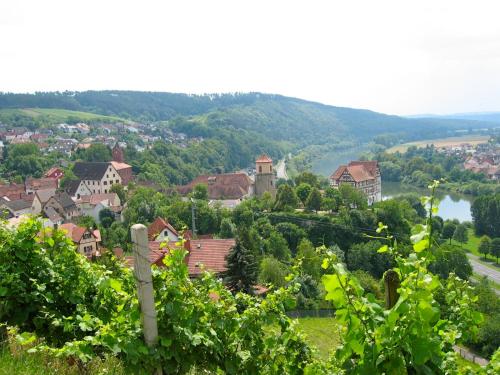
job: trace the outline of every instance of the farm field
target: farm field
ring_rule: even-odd
[[[488,142],[489,136],[473,135],[469,135],[465,136],[425,140],[406,143],[389,148],[386,152],[390,153],[401,152],[401,153],[406,152],[407,149],[412,146],[416,146],[418,148],[422,148],[428,145],[433,145],[436,147],[457,146],[463,143],[468,143],[474,145],[480,144]]]
[[[21,108],[19,109],[0,109],[0,121],[2,118],[6,119],[17,116],[30,117],[34,119],[43,118],[48,120],[51,122],[64,122],[70,119],[78,119],[81,121],[94,121],[124,122],[129,123],[130,121],[119,117],[102,115],[88,112],[75,111],[62,109],[50,108]]]

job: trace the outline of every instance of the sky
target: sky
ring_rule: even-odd
[[[500,111],[500,1],[424,0],[349,0],[302,0],[156,0],[0,0],[0,91],[17,92],[118,89],[194,93],[242,92],[256,91],[281,94],[333,105],[368,109],[398,115],[430,113],[440,114],[466,112]]]

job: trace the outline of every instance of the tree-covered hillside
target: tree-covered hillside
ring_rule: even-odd
[[[194,95],[154,92],[120,91],[86,91],[84,92],[58,92],[27,94],[0,93],[0,108],[58,108],[91,112],[104,115],[115,116],[146,122],[169,120],[181,116],[187,118],[194,116],[192,124],[201,124],[212,128],[243,129],[255,131],[273,140],[285,140],[300,146],[329,143],[347,139],[363,142],[371,140],[374,136],[390,133],[402,141],[446,135],[455,130],[492,126],[491,122],[444,119],[413,119],[387,115],[366,110],[336,107],[289,97],[257,93]],[[190,123],[184,123],[183,130],[189,133],[195,133],[203,130],[198,128],[187,131]]]

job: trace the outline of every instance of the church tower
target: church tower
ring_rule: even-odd
[[[120,146],[116,143],[112,150],[112,155],[113,161],[121,163],[124,163],[124,155],[123,151]]]
[[[273,168],[272,160],[266,155],[261,155],[256,161],[255,188],[254,190],[257,197],[261,197],[265,192],[270,192],[273,198],[276,196],[276,179]]]

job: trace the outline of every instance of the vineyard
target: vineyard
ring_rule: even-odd
[[[133,373],[144,374],[160,373],[173,374],[208,373],[245,374],[418,374],[458,373],[458,362],[452,346],[474,334],[482,317],[470,307],[473,302],[468,283],[455,277],[443,281],[428,271],[427,267],[432,258],[432,216],[436,214],[433,196],[424,198],[424,202],[430,209],[426,225],[417,225],[412,232],[413,252],[401,251],[385,225],[380,223],[375,238],[386,243],[378,250],[392,255],[397,265],[392,272],[397,282],[397,288],[385,304],[363,290],[358,281],[338,262],[334,254],[318,247],[317,254],[323,257],[323,285],[336,311],[336,320],[341,326],[341,344],[330,359],[324,360],[311,349],[296,323],[285,314],[293,306],[299,285],[294,281],[301,273],[300,259],[293,267],[286,287],[274,289],[263,298],[241,293],[232,293],[213,274],[205,273],[200,279],[190,279],[185,261],[186,252],[181,245],[171,249],[162,269],[154,268],[152,276],[158,335],[155,345],[148,345],[144,337],[143,322],[134,273],[108,254],[98,262],[90,262],[75,252],[72,243],[62,232],[43,229],[37,219],[28,220],[15,229],[0,225],[0,321],[4,336],[15,337],[18,344],[30,348],[29,352],[45,356],[65,358],[82,369],[99,358],[117,359]],[[498,350],[487,368],[480,370],[490,374],[499,373]]]

